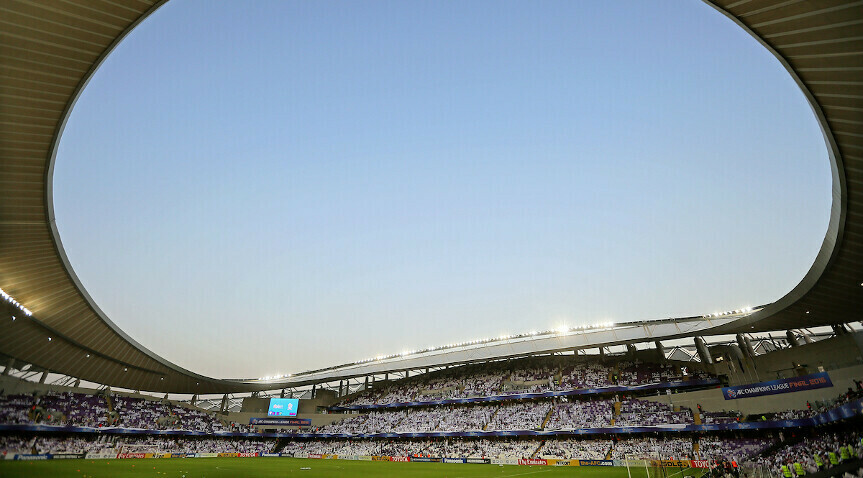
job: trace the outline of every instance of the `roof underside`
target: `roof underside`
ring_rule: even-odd
[[[101,62],[131,30],[164,2],[160,0],[72,0],[61,2],[7,0],[0,5],[0,235],[0,287],[32,311],[34,316],[28,319],[12,305],[0,300],[0,355],[81,379],[130,389],[199,394],[261,390],[312,382],[307,380],[265,384],[210,379],[187,371],[153,354],[125,334],[98,309],[69,266],[54,221],[51,188],[54,159],[59,138],[75,100]],[[862,320],[863,284],[863,2],[847,0],[794,1],[780,0],[707,1],[751,34],[782,62],[807,96],[824,133],[833,175],[833,203],[829,228],[818,257],[804,280],[785,297],[744,319],[705,322],[684,331],[685,335],[742,332],[807,327]],[[597,336],[589,343],[547,342],[518,346],[528,352],[580,347],[666,337],[660,333],[608,338]],[[408,368],[409,363],[398,361],[330,373],[314,379],[331,379]],[[465,354],[466,359],[481,360],[512,354],[498,344]],[[451,360],[438,355],[437,361]]]

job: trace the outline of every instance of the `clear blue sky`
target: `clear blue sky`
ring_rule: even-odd
[[[110,318],[145,346],[184,367],[216,377],[252,377],[291,372],[449,342],[607,320],[621,321],[696,315],[774,301],[795,286],[812,263],[826,230],[830,200],[829,165],[822,137],[804,97],[776,59],[730,21],[700,1],[607,1],[223,2],[172,0],[139,26],[104,63],[78,101],[61,140],[54,179],[57,220],[66,252],[85,286]]]

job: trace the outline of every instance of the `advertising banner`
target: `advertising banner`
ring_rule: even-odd
[[[579,466],[578,460],[560,459],[547,459],[548,465],[557,466]]]
[[[519,465],[546,465],[548,464],[546,459],[519,459],[518,462]]]
[[[490,459],[482,458],[468,458],[464,461],[469,464],[489,464],[491,463]]]
[[[358,459],[362,461],[373,461],[374,457],[370,456],[359,456]]]
[[[411,460],[413,462],[433,462],[437,463],[441,462],[441,458],[435,457],[412,457]]]
[[[279,453],[263,453],[262,452],[261,457],[279,457],[282,455]]]
[[[87,455],[84,453],[58,453],[56,454],[51,454],[51,459],[76,459],[83,458]]]
[[[258,455],[259,454],[254,452],[251,452],[247,453],[236,453],[236,456],[239,457],[244,458],[253,457],[257,457]]]
[[[783,379],[731,387],[723,387],[722,390],[725,400],[729,400],[793,392],[823,388],[834,386],[833,385],[827,372],[820,372],[813,374],[799,377]]]
[[[411,462],[410,457],[406,456],[392,456],[390,461],[397,462]]]
[[[580,466],[613,466],[613,460],[578,460]]]
[[[219,453],[218,452],[217,457],[222,458],[231,457],[235,458],[239,456],[238,455],[237,453]]]
[[[117,455],[117,458],[122,459],[138,459],[151,458],[155,455],[151,453],[121,453]]]
[[[322,459],[323,457],[323,455],[319,454],[309,454],[308,453],[307,458],[314,459]]]
[[[35,461],[36,460],[48,460],[51,456],[47,454],[15,454],[15,460]]]
[[[707,460],[691,460],[691,467],[696,468],[709,468],[709,461]]]
[[[672,467],[681,467],[686,468],[690,467],[690,460],[651,460],[651,466]]]
[[[452,464],[459,463],[465,463],[465,459],[463,458],[454,458],[446,457],[441,461],[444,463],[454,463]]]
[[[219,453],[196,453],[193,457],[200,458],[214,458],[218,457]]]
[[[268,417],[264,418],[249,418],[249,425],[266,426],[311,426],[311,419],[305,419],[285,417]]]

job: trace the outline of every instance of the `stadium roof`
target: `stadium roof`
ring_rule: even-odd
[[[820,252],[804,279],[783,298],[750,314],[630,324],[562,336],[545,336],[523,341],[487,344],[419,356],[400,357],[313,373],[281,381],[221,380],[204,377],[174,365],[141,346],[108,319],[90,297],[68,262],[54,220],[52,189],[53,168],[60,136],[76,99],[103,60],[133,28],[163,4],[163,0],[72,0],[64,2],[6,1],[0,7],[0,249],[0,287],[8,297],[0,298],[0,355],[81,379],[130,389],[199,394],[264,390],[374,373],[546,351],[685,336],[802,328],[861,320],[863,301],[863,2],[855,0],[704,0],[753,36],[782,62],[808,99],[827,142],[833,179],[830,221]]]

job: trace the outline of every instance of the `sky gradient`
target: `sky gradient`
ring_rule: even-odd
[[[797,284],[814,260],[826,230],[830,204],[829,164],[822,136],[803,94],[774,57],[732,22],[702,2],[484,2],[282,2],[216,2],[172,0],[143,22],[108,58],[80,96],[61,140],[53,179],[57,226],[70,261],[90,294],[111,319],[145,347],[193,371],[220,378],[253,377],[294,372],[422,347],[567,325],[696,315],[773,302]]]

